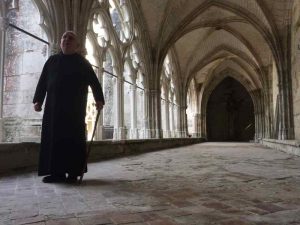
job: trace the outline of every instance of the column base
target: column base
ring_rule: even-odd
[[[3,118],[1,118],[0,121],[0,142],[4,142],[4,135],[3,122]]]
[[[132,128],[134,129],[130,129],[130,139],[138,139],[138,129],[136,128]]]
[[[126,139],[126,129],[124,127],[120,127],[118,128],[114,128],[113,139],[116,140],[122,140]]]

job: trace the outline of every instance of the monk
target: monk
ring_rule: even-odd
[[[46,183],[65,182],[76,182],[85,167],[86,145],[85,122],[88,87],[91,87],[96,104],[97,110],[101,110],[105,103],[102,88],[92,67],[84,57],[77,53],[79,46],[76,34],[72,31],[68,31],[63,34],[60,42],[61,52],[50,57],[45,64],[38,82],[33,100],[34,110],[38,112],[42,110],[42,105],[46,97],[42,125],[41,144],[39,157],[38,176],[45,176],[42,181]]]

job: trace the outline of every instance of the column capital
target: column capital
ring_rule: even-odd
[[[137,85],[135,84],[131,85],[130,86],[130,90],[134,90],[133,91],[137,90]]]
[[[60,45],[57,43],[50,43],[49,49],[50,55],[52,55],[56,54],[60,52]]]
[[[154,94],[159,93],[157,92],[161,92],[156,89],[149,89],[149,93]]]

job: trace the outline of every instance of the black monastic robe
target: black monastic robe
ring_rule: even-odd
[[[42,104],[46,95],[45,106],[42,125],[41,144],[39,162],[38,175],[42,175],[68,173],[75,175],[80,175],[85,164],[86,144],[85,121],[88,88],[90,85],[95,100],[104,102],[103,92],[100,84],[91,66],[85,58],[78,54],[66,55],[60,53],[50,57],[45,64],[34,95],[33,103],[38,102]]]

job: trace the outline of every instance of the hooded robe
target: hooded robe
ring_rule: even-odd
[[[33,103],[39,102],[41,105],[46,97],[45,106],[42,124],[41,143],[39,159],[38,175],[42,176],[44,175],[68,173],[74,175],[80,175],[85,165],[86,147],[86,139],[85,122],[88,86],[91,87],[95,101],[101,101],[104,103],[102,88],[92,67],[85,58],[78,54],[66,55],[61,53],[52,56],[46,61],[35,92]]]

